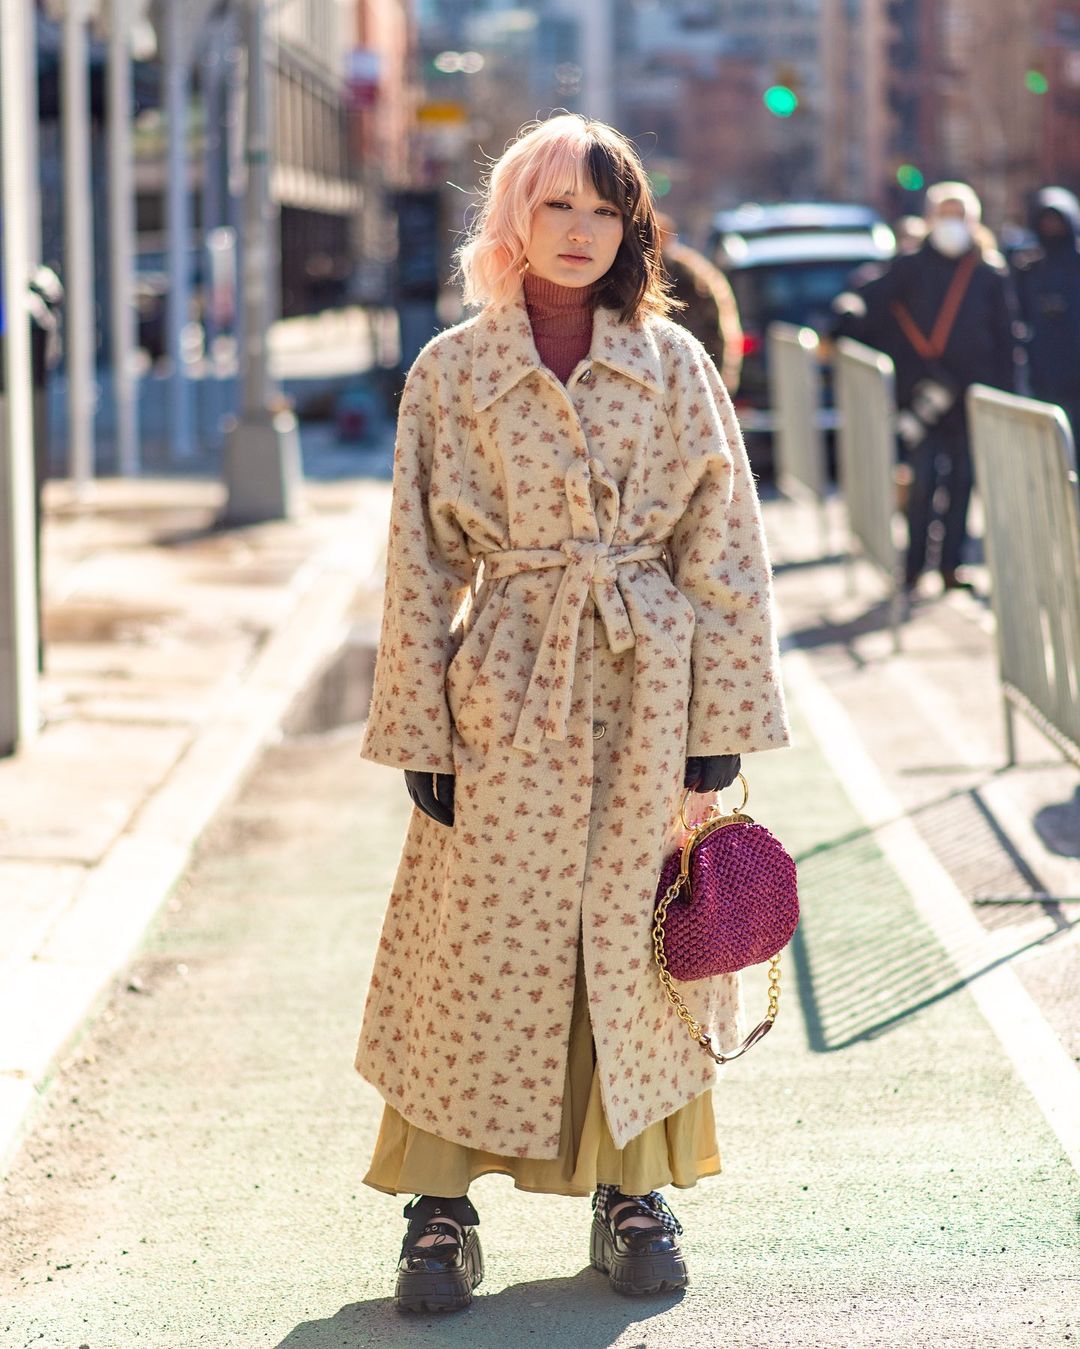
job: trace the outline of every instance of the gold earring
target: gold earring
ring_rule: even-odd
[[[521,273],[523,274],[529,270],[530,264],[528,260],[529,259],[525,259],[521,267]]]

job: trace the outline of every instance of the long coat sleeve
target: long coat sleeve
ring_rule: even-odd
[[[473,567],[464,535],[452,512],[460,486],[461,429],[454,415],[453,396],[435,363],[422,354],[410,371],[401,403],[395,449],[393,493],[387,552],[387,580],[370,715],[362,748],[365,757],[397,768],[448,774],[454,773],[451,721],[445,690],[446,672],[453,650],[452,628],[468,589]]]
[[[743,440],[727,390],[706,352],[690,348],[685,354],[672,413],[685,472],[695,486],[690,501],[674,528],[669,543],[675,585],[691,602],[694,612],[687,750],[688,755],[732,754],[771,748],[787,743],[787,722],[779,669],[779,654],[772,613],[771,574],[759,504]]]

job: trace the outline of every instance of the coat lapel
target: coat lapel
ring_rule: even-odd
[[[662,363],[656,332],[650,324],[640,322],[620,323],[616,310],[599,307],[595,310],[590,358],[594,362],[602,364],[634,380],[654,393],[661,393],[664,381]]]
[[[522,291],[516,299],[504,305],[488,307],[477,317],[473,350],[472,377],[475,409],[482,411],[505,394],[530,372],[544,368],[535,347]]]
[[[476,321],[472,369],[474,405],[478,411],[483,411],[518,384],[526,375],[535,370],[546,371],[536,349],[522,291],[514,299],[502,306],[492,306],[482,312]],[[623,374],[654,393],[661,393],[663,386],[662,363],[656,334],[649,325],[639,323],[621,324],[615,310],[598,306],[594,314],[592,338],[588,360]]]

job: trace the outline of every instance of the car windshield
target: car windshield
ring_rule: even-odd
[[[850,274],[866,260],[853,258],[811,263],[756,267],[732,271],[729,276],[738,304],[743,327],[748,331],[763,333],[771,322],[779,320],[809,326],[820,331],[829,325],[831,302],[845,289]]]

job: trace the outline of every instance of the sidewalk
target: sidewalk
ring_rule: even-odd
[[[131,952],[187,860],[192,843],[241,779],[299,691],[340,646],[354,621],[357,592],[377,586],[387,503],[384,485],[357,481],[306,484],[302,519],[222,532],[212,526],[223,495],[217,482],[108,480],[95,483],[88,503],[77,503],[65,481],[49,484],[44,542],[46,672],[39,691],[44,730],[22,754],[0,762],[0,1159],[10,1150],[28,1108],[46,1081],[52,1059]]]
[[[354,1349],[420,1345],[594,1349],[763,1349],[1025,1349],[1071,1343],[1078,1331],[1079,1101],[1072,1035],[1080,859],[1068,855],[1078,778],[1025,735],[1023,766],[1000,774],[993,666],[977,600],[919,605],[896,664],[871,576],[851,602],[837,564],[812,560],[798,508],[769,503],[795,746],[749,760],[750,812],[782,838],[798,859],[804,919],[785,959],[780,1019],[768,1041],[725,1071],[715,1098],[725,1174],[670,1198],[684,1225],[693,1282],[684,1297],[619,1299],[587,1264],[588,1204],[521,1193],[497,1175],[475,1183],[488,1271],[470,1310],[454,1318],[399,1318],[390,1301],[404,1203],[360,1186],[382,1109],[379,1097],[350,1070],[367,976],[410,808],[399,773],[359,759],[360,725],[328,714],[328,689],[349,681],[336,661],[292,710],[287,727],[207,831],[170,900],[62,1066],[7,1181],[0,1218],[0,1275],[13,1289],[0,1328],[13,1345],[241,1349]],[[1031,906],[981,903],[1029,896],[1054,875],[1054,895]],[[765,1003],[760,969],[746,980],[749,1012]],[[374,604],[357,639],[372,639]]]

